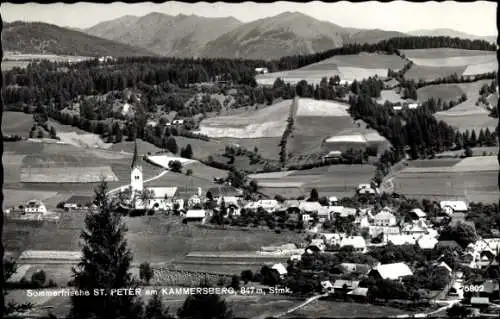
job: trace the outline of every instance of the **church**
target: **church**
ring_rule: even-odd
[[[202,192],[201,188],[197,188],[195,192],[186,196],[189,198],[183,198],[182,194],[179,193],[179,187],[145,187],[144,183],[142,159],[139,155],[136,140],[134,143],[134,153],[131,167],[130,190],[130,203],[133,208],[137,210],[172,210],[175,204],[178,204],[179,208],[183,209],[187,207],[201,202],[201,196]]]

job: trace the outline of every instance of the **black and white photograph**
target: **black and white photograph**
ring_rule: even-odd
[[[395,2],[221,2],[1,3],[1,22],[2,182],[0,225],[0,318],[76,319],[144,319],[445,318],[500,318],[500,184],[497,2],[491,1]]]

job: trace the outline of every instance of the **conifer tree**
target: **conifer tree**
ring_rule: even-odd
[[[132,296],[123,296],[111,295],[111,289],[124,288],[133,288],[135,284],[129,272],[132,260],[132,256],[124,237],[126,229],[121,220],[121,216],[113,211],[113,207],[107,195],[107,184],[103,181],[95,191],[95,202],[97,209],[89,213],[85,219],[85,227],[81,235],[84,242],[81,260],[77,267],[73,268],[73,280],[71,284],[77,289],[90,292],[91,296],[74,296],[71,300],[72,305],[69,318],[76,319],[90,318],[95,319],[134,319],[142,317],[142,304]],[[97,296],[93,295],[94,289],[103,289],[104,293]]]
[[[169,309],[164,307],[160,297],[157,293],[156,295],[155,295],[151,298],[145,308],[144,317],[146,319],[174,319],[174,316],[170,315],[169,313]]]

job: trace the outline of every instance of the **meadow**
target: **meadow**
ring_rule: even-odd
[[[462,131],[474,129],[478,132],[481,128],[484,129],[488,128],[493,132],[498,124],[498,120],[489,116],[489,112],[484,107],[475,105],[475,104],[479,97],[479,91],[482,86],[486,84],[490,84],[492,80],[482,80],[469,83],[449,84],[444,84],[427,86],[417,91],[419,95],[422,89],[427,89],[424,91],[429,97],[434,96],[439,96],[438,92],[442,92],[445,87],[454,87],[458,94],[458,88],[467,95],[468,99],[452,108],[445,111],[438,112],[434,115],[438,120],[442,120]]]
[[[134,256],[134,263],[140,263],[146,261],[153,263],[166,263],[182,260],[189,253],[193,251],[214,253],[231,251],[238,252],[247,252],[258,251],[263,246],[293,242],[301,236],[296,233],[287,231],[277,234],[271,231],[261,230],[244,231],[232,229],[213,229],[191,224],[182,224],[180,218],[160,216],[129,217],[123,218],[128,229],[126,237]],[[7,220],[5,227],[5,247],[7,251],[18,252],[26,250],[54,250],[77,251],[81,250],[80,234],[83,226],[84,214],[72,212],[64,213],[59,223],[48,223],[40,224]],[[223,261],[219,264],[224,265]]]
[[[379,306],[368,304],[361,305],[354,302],[341,302],[321,300],[317,300],[291,313],[284,316],[283,318],[320,318],[324,317],[333,318],[385,318],[388,316],[393,316],[405,314],[405,311],[394,308],[383,306]]]
[[[433,49],[424,49],[402,50],[403,54],[414,63],[414,64],[405,75],[405,79],[412,79],[416,81],[420,80],[429,81],[449,76],[455,73],[459,76],[476,75],[492,72],[498,69],[498,64],[495,52],[491,51],[470,50],[446,48],[435,48]]]
[[[200,124],[199,132],[210,137],[219,138],[253,138],[276,137],[281,137],[286,126],[286,121],[290,112],[291,100],[286,100],[270,106],[256,110],[249,111],[236,115],[229,115],[210,118],[203,120]]]
[[[498,164],[495,156],[479,156],[464,159],[430,160],[423,162],[410,162],[409,166],[395,174],[392,180],[395,192],[399,193],[412,198],[426,198],[438,200],[453,199],[466,199],[470,201],[481,201],[486,203],[490,203],[498,201]]]
[[[2,130],[5,135],[17,135],[27,137],[29,136],[29,133],[34,123],[33,115],[20,112],[3,111],[2,126]]]
[[[282,177],[273,175],[271,178],[265,175],[275,173],[264,173],[253,176],[259,184],[268,185],[260,191],[272,196],[279,194],[286,197],[295,197],[309,193],[315,187],[321,196],[338,196],[340,197],[353,195],[357,186],[362,183],[369,183],[375,174],[375,167],[370,165],[331,165],[329,166],[319,167],[306,170],[295,171]],[[291,186],[291,184],[297,184],[297,186]]]
[[[371,53],[362,53],[354,55],[340,55],[294,70],[264,74],[256,76],[257,83],[263,85],[272,85],[277,78],[281,78],[284,82],[295,83],[304,80],[311,84],[319,84],[323,77],[329,78],[338,75],[342,80],[353,81],[375,76],[383,77],[387,76],[388,69],[399,70],[404,66],[405,61],[396,55],[391,55]]]
[[[26,68],[31,61],[22,61],[2,60],[1,63],[1,67],[3,72],[8,71],[16,67],[22,68]]]

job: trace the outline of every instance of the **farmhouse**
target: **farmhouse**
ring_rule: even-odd
[[[398,80],[397,82],[397,80],[393,78],[384,82],[384,89],[393,89],[400,85]]]
[[[346,294],[351,291],[358,287],[360,282],[356,281],[344,280],[339,279],[334,282],[333,287],[335,294]]]
[[[31,200],[27,202],[24,208],[24,213],[29,214],[47,214],[48,212],[46,206],[41,201],[37,200]]]
[[[283,264],[279,263],[274,265],[273,265],[271,269],[275,270],[279,274],[280,278],[284,278],[287,274],[288,273],[286,268]]]
[[[410,218],[414,219],[412,220],[417,220],[426,219],[427,215],[426,213],[419,208],[413,208],[409,213]]]
[[[455,213],[460,212],[464,212],[464,213],[468,211],[468,206],[466,202],[462,201],[440,201],[440,206],[443,212],[448,215],[450,216]]]
[[[390,264],[386,264],[380,265],[369,272],[369,276],[376,278],[383,279],[398,280],[404,278],[404,277],[413,275],[413,273],[409,267],[404,263],[394,263]]]
[[[351,246],[352,246],[355,252],[364,253],[366,252],[367,248],[365,239],[361,236],[353,236],[351,237],[346,237],[342,239],[340,243],[340,247]]]
[[[263,67],[257,67],[259,68],[255,68],[255,72],[259,74],[265,74],[269,72],[268,69],[269,68]]]
[[[373,217],[373,222],[375,226],[389,226],[387,227],[395,226],[397,222],[396,217],[388,210],[384,209]]]

